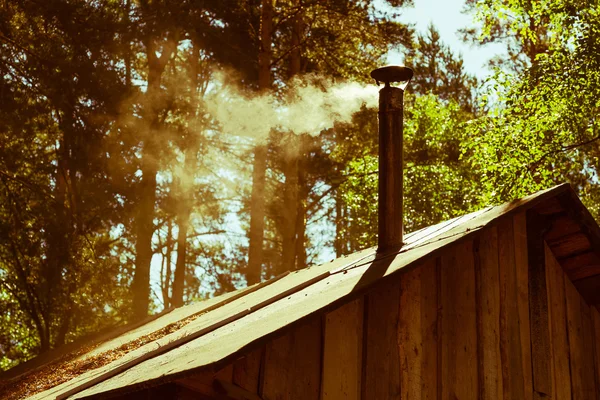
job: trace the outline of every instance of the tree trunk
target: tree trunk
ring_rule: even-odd
[[[300,138],[295,133],[291,132],[288,135],[288,141],[286,147],[283,151],[285,153],[284,170],[285,177],[284,194],[284,202],[282,210],[283,214],[282,237],[282,272],[293,270],[295,269],[296,253],[296,231],[297,219],[299,166]]]
[[[293,5],[299,9],[294,17],[292,33],[291,44],[289,74],[289,78],[292,78],[301,72],[301,50],[302,28],[303,21],[302,20],[301,4],[301,0],[295,0]]]
[[[155,229],[154,224],[156,193],[156,177],[158,169],[156,160],[158,155],[157,147],[155,143],[155,138],[149,137],[144,144],[142,151],[142,179],[139,189],[139,199],[138,212],[136,216],[136,255],[134,276],[132,285],[133,295],[133,307],[134,319],[141,319],[147,316],[149,308],[150,292],[150,265],[153,254],[152,247],[152,237]],[[157,134],[156,123],[152,122],[149,136],[153,136]]]
[[[312,139],[306,135],[301,136],[301,144],[300,161],[298,171],[298,193],[296,213],[296,222],[295,226],[296,234],[296,269],[301,269],[307,267],[306,240],[306,232],[307,206],[309,191],[308,183],[306,178],[307,160],[307,155],[306,153],[308,141]]]
[[[126,0],[125,5],[126,21],[126,25],[125,42],[126,40],[124,58],[126,74],[125,73],[126,86],[127,90],[131,90],[131,74],[132,70],[131,55],[131,47],[130,38],[129,34],[131,26],[131,0]]]
[[[170,303],[169,287],[170,285],[169,280],[170,282],[170,270],[166,270],[167,264],[167,259],[166,255],[162,252],[161,267],[160,273],[161,285],[161,289],[164,307],[166,309],[168,304]],[[159,239],[159,245],[162,249],[163,243]]]
[[[172,303],[171,295],[169,297],[169,289],[171,278],[171,257],[173,249],[172,230],[173,224],[170,216],[167,221],[167,232],[165,258],[165,278],[164,282],[163,293],[164,309],[168,309]]]
[[[344,205],[343,202],[342,193],[340,185],[335,191],[335,232],[334,247],[335,253],[338,258],[344,255],[343,247],[344,237],[344,217],[342,214]]]
[[[29,315],[33,322],[40,341],[40,353],[49,349],[49,343],[48,338],[45,337],[45,333],[43,320],[44,316],[39,302],[35,294],[35,286],[27,278],[26,268],[21,264],[20,260],[21,256],[15,244],[12,241],[10,247],[13,259],[15,262],[16,272],[19,280],[25,292],[27,301],[22,300],[17,297],[17,301],[19,301],[21,308]]]
[[[265,184],[267,153],[267,146],[261,143],[256,146],[254,154],[253,177],[251,199],[248,265],[246,278],[248,285],[260,282],[262,274],[265,206]],[[258,75],[259,91],[263,92],[271,88],[271,64],[272,52],[271,48],[273,23],[273,0],[262,0],[260,39],[260,50],[258,60]]]
[[[72,307],[69,307],[64,314],[55,338],[54,341],[53,348],[57,348],[65,344],[66,335],[69,331],[71,327],[71,320],[73,316],[73,311]]]
[[[58,155],[53,204],[54,213],[48,225],[47,248],[44,269],[44,291],[41,295],[42,303],[40,310],[40,314],[43,329],[40,336],[41,352],[48,350],[52,347],[53,324],[58,318],[59,310],[66,306],[66,302],[71,301],[63,294],[69,294],[63,283],[65,271],[71,258],[70,251],[71,251],[70,240],[72,233],[72,226],[73,222],[72,211],[67,204],[72,205],[73,198],[70,193],[71,186],[69,179],[72,171],[73,165],[70,159],[71,155],[72,135],[72,119],[70,115],[66,115],[60,121],[60,127],[62,134]]]
[[[193,176],[192,172],[196,169],[197,154],[199,150],[200,142],[198,135],[200,130],[199,104],[196,100],[192,100],[194,103],[194,113],[192,117],[192,130],[190,133],[187,146],[184,153],[184,169],[183,174],[189,182],[180,185],[180,195],[177,219],[179,228],[177,242],[177,258],[173,284],[172,305],[176,307],[181,307],[184,303],[183,297],[185,286],[186,260],[187,250],[187,236],[189,228],[189,222],[193,206],[193,184]],[[192,61],[190,67],[192,99],[196,99],[198,95],[199,83],[199,72],[200,48],[199,44],[192,40]]]
[[[299,166],[302,155],[302,141],[300,135],[290,131],[286,149],[284,149],[285,156],[284,169],[285,178],[283,214],[282,239],[282,272],[296,269],[297,247],[297,233],[299,201],[300,198],[298,181],[299,175]],[[300,72],[301,66],[301,48],[300,48],[302,28],[301,14],[299,11],[294,18],[289,65],[289,77],[291,81]],[[299,2],[295,6],[300,7]]]
[[[174,276],[171,304],[176,307],[181,307],[184,303],[183,299],[185,284],[186,261],[187,247],[187,235],[189,228],[189,222],[192,210],[193,192],[191,184],[187,185],[182,185],[179,209],[177,219],[179,228],[177,242],[177,255],[176,266]],[[192,171],[195,169],[196,159],[199,148],[199,140],[196,138],[190,140],[190,145],[186,148],[184,165],[185,171]]]
[[[36,323],[36,328],[40,341],[40,348],[38,352],[43,353],[51,349],[50,342],[50,340],[47,332],[45,323],[40,323],[38,326]]]
[[[155,228],[154,223],[158,165],[158,161],[160,154],[159,131],[160,125],[159,121],[161,89],[161,77],[168,61],[176,50],[178,41],[178,33],[163,46],[161,57],[157,57],[152,37],[146,41],[146,50],[148,61],[148,88],[146,94],[146,107],[144,119],[148,127],[142,148],[142,157],[141,161],[142,179],[139,188],[139,202],[138,211],[135,219],[136,233],[136,251],[135,270],[132,284],[133,298],[133,319],[138,320],[147,316],[150,302],[150,267],[153,254],[152,247],[152,239]]]
[[[171,304],[175,307],[181,307],[184,303],[183,298],[185,283],[186,258],[187,246],[187,234],[191,209],[186,204],[178,216],[178,226],[179,228],[177,242],[177,255],[176,266],[174,276]],[[186,153],[186,162],[189,156]]]

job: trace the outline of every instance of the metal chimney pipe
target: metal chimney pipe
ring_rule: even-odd
[[[378,83],[383,81],[385,85],[379,92],[379,178],[378,214],[378,253],[398,250],[403,245],[403,98],[404,90],[413,75],[412,69],[402,66],[386,66],[372,71],[371,76]],[[389,86],[391,82],[407,82],[402,88]]]

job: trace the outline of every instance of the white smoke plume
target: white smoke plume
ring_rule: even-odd
[[[278,129],[299,134],[306,133],[317,136],[322,130],[332,127],[335,122],[348,122],[364,103],[367,107],[376,107],[378,100],[378,88],[374,85],[347,82],[335,83],[306,78],[295,80],[286,92],[285,100],[278,99],[271,94],[258,95],[248,98],[235,88],[226,84],[223,75],[217,75],[214,88],[206,100],[207,110],[220,125],[223,133],[254,138],[259,141],[264,141],[268,136],[271,129]]]

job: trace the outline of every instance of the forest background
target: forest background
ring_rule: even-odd
[[[503,49],[502,55],[489,60],[489,75],[478,79],[466,71],[463,59],[446,45],[434,25],[420,34],[401,17],[413,4],[405,0],[88,0],[0,0],[0,343],[0,369],[7,369],[42,352],[109,328],[141,319],[148,315],[363,249],[374,244],[377,216],[377,88],[368,76],[371,69],[384,65],[391,51],[404,56],[404,63],[416,71],[405,97],[405,226],[410,231],[496,203],[511,200],[561,182],[570,182],[596,219],[600,216],[599,147],[600,65],[600,9],[597,2],[570,0],[466,0],[463,11],[474,21],[460,32],[462,40],[474,47],[494,43]]]

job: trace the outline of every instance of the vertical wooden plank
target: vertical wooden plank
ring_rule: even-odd
[[[400,367],[401,381],[400,385],[402,393],[401,398],[404,400],[421,399],[421,383],[423,379],[421,375],[421,366],[423,362],[423,343],[421,315],[421,267],[418,267],[401,276],[400,285],[400,309],[398,329],[400,358]]]
[[[228,382],[232,382],[233,376],[233,364],[230,364],[226,366],[217,371],[214,375],[214,379],[218,379],[222,381]]]
[[[365,350],[363,354],[364,363],[362,396],[362,400],[377,399],[400,399],[400,364],[398,344],[398,321],[400,297],[399,285],[395,282],[374,288],[366,297],[365,335]]]
[[[500,351],[500,298],[498,252],[498,235],[496,227],[491,227],[482,232],[478,241],[474,242],[474,254],[476,278],[477,314],[478,357],[479,361],[478,367],[479,381],[479,399],[497,400],[503,398],[501,358]]]
[[[438,326],[440,322],[438,316],[439,304],[439,282],[440,266],[439,259],[433,259],[421,267],[421,312],[422,344],[421,385],[422,387],[420,400],[433,400],[438,399],[438,385],[439,387],[438,374],[439,369],[438,360],[438,355],[439,331]]]
[[[444,331],[445,318],[443,306],[442,273],[443,266],[442,257],[437,257],[436,262],[437,300],[438,304],[437,319],[437,326],[436,324],[437,332],[437,380],[436,378],[437,386],[436,400],[442,400],[443,396],[442,393],[443,387],[443,368],[444,364],[443,357],[445,356],[443,348],[446,343],[443,339]]]
[[[262,386],[260,392],[261,397],[272,400],[319,399],[320,390],[322,333],[321,318],[313,318],[281,337],[275,339],[266,345],[264,370]]]
[[[162,398],[177,398],[186,399],[192,397],[200,398],[218,395],[214,388],[213,383],[216,376],[216,372],[210,369],[207,369],[193,375],[182,378],[175,381],[178,387],[177,396],[167,396]]]
[[[597,398],[600,399],[600,314],[596,308],[591,307],[591,313],[594,336],[593,342],[594,346],[593,351],[594,349],[595,373],[595,380],[597,391]]]
[[[208,396],[205,397],[197,392],[189,388],[184,386],[178,385],[176,391],[176,396],[169,396],[161,397],[161,399],[167,399],[188,400],[199,400],[208,398]],[[132,398],[127,396],[123,398],[129,400],[135,400]]]
[[[525,398],[524,391],[522,349],[520,341],[520,324],[518,310],[518,298],[514,242],[513,221],[510,217],[501,220],[498,226],[500,301],[500,345],[502,365],[502,380],[504,400]]]
[[[322,375],[321,396],[322,400],[335,400],[339,399],[358,400],[361,395],[361,386],[363,335],[363,326],[364,304],[363,298],[359,298],[327,314],[325,318],[324,347]]]
[[[570,359],[571,380],[572,388],[572,400],[579,400],[588,399],[585,397],[584,368],[584,351],[586,351],[583,346],[584,342],[582,328],[581,301],[580,296],[577,290],[567,277],[564,281],[565,289],[567,317],[568,339],[569,343]],[[557,385],[562,384],[557,381]]]
[[[527,234],[529,309],[530,344],[532,371],[532,388],[537,397],[542,396],[552,396],[553,392],[550,330],[548,302],[548,294],[546,276],[545,246],[543,236],[546,226],[546,219],[532,211],[527,212],[526,230]],[[520,373],[524,373],[522,363]],[[523,354],[522,348],[519,353]],[[522,389],[518,388],[520,394]],[[509,330],[508,335],[512,334]]]
[[[437,290],[437,264],[434,258],[424,264],[403,275],[400,282],[400,312],[398,329],[400,356],[400,364],[402,399],[437,399],[437,311],[438,307]]]
[[[526,213],[522,212],[514,216],[513,220],[515,251],[515,259],[517,283],[517,292],[518,312],[520,324],[520,336],[522,352],[524,391],[524,400],[531,400],[533,396],[532,358],[531,347],[530,317],[529,298],[529,267]],[[549,326],[546,320],[548,336],[548,347],[550,346],[549,341]],[[548,366],[548,375],[547,379],[551,381],[550,369]],[[550,360],[549,354],[547,357]]]
[[[442,289],[441,300],[443,308],[441,374],[442,399],[447,400],[462,399],[478,399],[477,344],[476,307],[475,298],[475,275],[473,253],[473,242],[466,241],[446,250],[442,257],[441,285]]]
[[[322,359],[322,343],[323,339],[322,318],[318,317],[294,330],[294,362],[294,374],[292,380],[292,399],[318,399],[320,395],[321,363]]]
[[[186,400],[186,397],[183,397],[180,389],[174,382],[170,382],[147,389],[140,390],[116,397],[112,397],[117,400],[152,400],[175,399],[179,399]]]
[[[293,334],[290,332],[280,337],[276,338],[267,344],[265,350],[265,355],[264,374],[262,378],[262,384],[259,391],[260,396],[267,399],[291,399],[290,381],[294,372],[293,363],[293,349],[294,343],[293,338]]]
[[[553,378],[553,398],[558,399],[571,399],[571,382],[569,360],[569,346],[567,334],[567,328],[566,305],[564,283],[565,275],[561,267],[556,261],[550,249],[545,245],[545,253],[547,276],[547,291],[549,300],[551,343],[551,347]]]
[[[580,300],[579,293],[567,277],[564,280],[566,300],[567,324],[570,358],[571,379],[572,387],[572,399],[577,400],[584,399],[583,386],[583,345],[582,322]]]
[[[584,398],[589,399],[597,398],[598,394],[596,387],[595,365],[594,358],[594,349],[595,349],[593,324],[590,307],[580,295],[581,312],[582,322],[582,334],[583,376],[583,390]]]
[[[242,388],[252,393],[258,394],[260,371],[262,359],[264,352],[264,347],[262,347],[249,353],[242,358],[235,361],[233,365],[233,383]]]
[[[174,382],[170,382],[147,390],[147,395],[146,400],[160,400],[168,398],[177,398],[178,390],[177,386]]]

